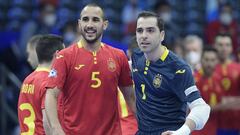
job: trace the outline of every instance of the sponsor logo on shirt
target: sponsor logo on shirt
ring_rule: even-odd
[[[183,70],[178,70],[177,69],[176,74],[184,74],[185,73],[185,69],[181,69]]]
[[[80,64],[74,68],[77,70],[81,70],[80,69],[85,66],[84,64]]]
[[[51,69],[51,71],[49,73],[48,77],[57,77],[57,71],[55,69]]]

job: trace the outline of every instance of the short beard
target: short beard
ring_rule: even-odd
[[[101,34],[97,34],[96,37],[97,38],[91,39],[92,40],[87,39],[85,35],[82,35],[82,36],[88,44],[92,44],[96,42],[97,42],[97,41],[101,36]]]

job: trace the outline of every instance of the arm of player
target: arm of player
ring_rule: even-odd
[[[127,104],[133,112],[135,115],[136,111],[136,103],[135,92],[132,85],[131,86],[121,87],[119,87],[122,93],[123,93],[124,99],[125,99]]]
[[[43,125],[46,135],[51,135],[51,131],[50,128],[49,123],[46,117],[46,113],[45,109],[42,109],[43,119]]]
[[[228,96],[226,97],[222,97],[222,98],[221,102],[214,106],[212,106],[212,110],[214,111],[227,110],[239,110],[240,108],[239,103],[240,105],[240,97],[238,96]]]
[[[45,103],[45,109],[47,121],[48,121],[51,128],[52,135],[65,135],[65,134],[61,126],[58,118],[57,107],[57,101],[58,95],[60,91],[59,89],[55,87],[56,88],[51,89],[47,89]]]
[[[201,130],[203,128],[207,121],[209,117],[210,113],[210,106],[207,104],[205,102],[202,98],[198,98],[189,104],[190,112],[188,115],[184,124],[182,127],[175,131],[167,131],[161,134],[164,135],[188,135],[194,130]]]

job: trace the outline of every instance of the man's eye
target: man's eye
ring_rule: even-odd
[[[83,17],[82,20],[83,21],[85,22],[89,20],[89,18],[85,17]]]
[[[143,29],[137,29],[137,33],[142,33],[143,31]]]
[[[101,20],[98,18],[93,18],[94,23],[95,22],[99,22]]]
[[[147,29],[147,32],[150,33],[154,32],[154,29]]]

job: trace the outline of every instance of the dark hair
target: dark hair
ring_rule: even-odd
[[[35,48],[37,44],[37,43],[42,36],[43,35],[36,35],[32,36],[28,42],[29,47],[33,48],[34,50]]]
[[[89,3],[91,4],[86,4],[88,5],[84,6],[83,10],[85,7],[97,7],[101,9],[102,13],[102,18],[103,20],[107,20],[107,18],[105,16],[103,8],[98,5],[99,4],[93,3]],[[80,14],[80,19],[81,17],[81,12]]]
[[[39,63],[47,62],[51,62],[56,51],[59,50],[63,49],[64,48],[63,39],[62,37],[56,35],[50,34],[46,35],[43,35],[39,40],[36,47],[36,52],[38,57]]]
[[[209,45],[208,45],[204,47],[202,53],[202,58],[203,56],[206,52],[214,52],[217,56],[218,52],[214,47],[213,47]]]
[[[138,15],[137,20],[137,22],[139,18],[144,17],[142,18],[155,17],[157,20],[157,25],[160,31],[160,32],[164,30],[164,22],[163,21],[156,13],[148,11],[144,11],[142,12]]]
[[[219,37],[229,37],[231,40],[232,42],[232,38],[230,34],[228,33],[219,33],[215,36],[214,40],[216,43],[216,39]]]
[[[155,4],[154,9],[156,11],[160,8],[164,7],[165,6],[171,7],[171,6],[168,1],[164,0],[160,0],[162,1],[159,1]]]

